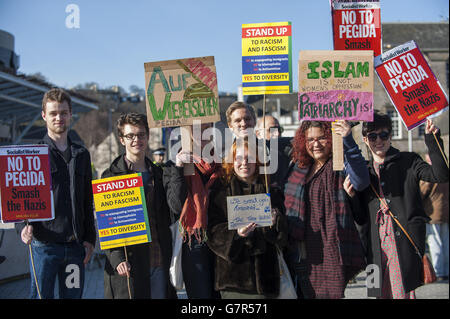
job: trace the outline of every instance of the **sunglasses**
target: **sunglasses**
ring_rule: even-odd
[[[369,133],[367,136],[369,140],[369,141],[374,142],[377,140],[377,137],[380,137],[381,140],[384,141],[388,140],[390,136],[390,133],[385,131],[381,131],[383,132],[376,134],[378,133]]]

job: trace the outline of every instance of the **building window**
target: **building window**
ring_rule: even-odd
[[[425,132],[425,125],[427,124],[421,124],[418,128],[418,136],[424,136]]]
[[[401,139],[402,137],[402,126],[403,124],[400,116],[396,110],[387,110],[387,114],[388,114],[392,121],[392,139]]]

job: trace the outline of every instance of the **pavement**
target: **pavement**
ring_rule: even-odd
[[[104,262],[102,258],[92,259],[86,270],[86,275],[83,299],[104,299],[103,276],[103,264]],[[0,284],[0,299],[27,299],[29,295],[30,283],[29,277]],[[420,287],[416,289],[416,295],[417,299],[449,299],[449,282],[447,281],[428,284]],[[367,292],[365,284],[365,275],[362,273],[356,277],[356,282],[348,285],[345,291],[345,299],[373,299],[367,297]],[[188,299],[184,290],[177,291],[178,299]],[[55,296],[58,297],[57,286],[55,289]]]

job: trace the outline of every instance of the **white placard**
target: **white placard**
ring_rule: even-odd
[[[260,227],[271,226],[272,222],[271,207],[270,194],[262,193],[264,194],[258,194],[239,196],[231,196],[227,197],[228,228],[231,230],[240,228],[246,226],[250,223],[256,223]]]

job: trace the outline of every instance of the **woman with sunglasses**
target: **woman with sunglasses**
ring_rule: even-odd
[[[408,238],[389,214],[389,209],[409,234],[423,256],[425,249],[425,239],[426,223],[429,219],[423,209],[419,186],[420,180],[436,183],[448,182],[448,169],[433,136],[434,133],[442,148],[443,146],[439,131],[431,120],[427,120],[425,130],[425,143],[429,151],[433,164],[429,165],[418,154],[411,152],[402,152],[391,146],[392,121],[388,115],[375,112],[373,122],[364,122],[362,130],[363,138],[371,153],[371,159],[368,165],[371,185],[362,192],[354,190],[349,180],[345,181],[344,186],[347,192],[352,198],[352,204],[355,212],[358,216],[357,221],[365,224],[362,230],[363,241],[366,241],[368,264],[375,264],[379,275],[375,272],[371,275],[372,283],[368,289],[368,296],[395,299],[406,299],[415,298],[414,290],[422,284],[422,262]]]

